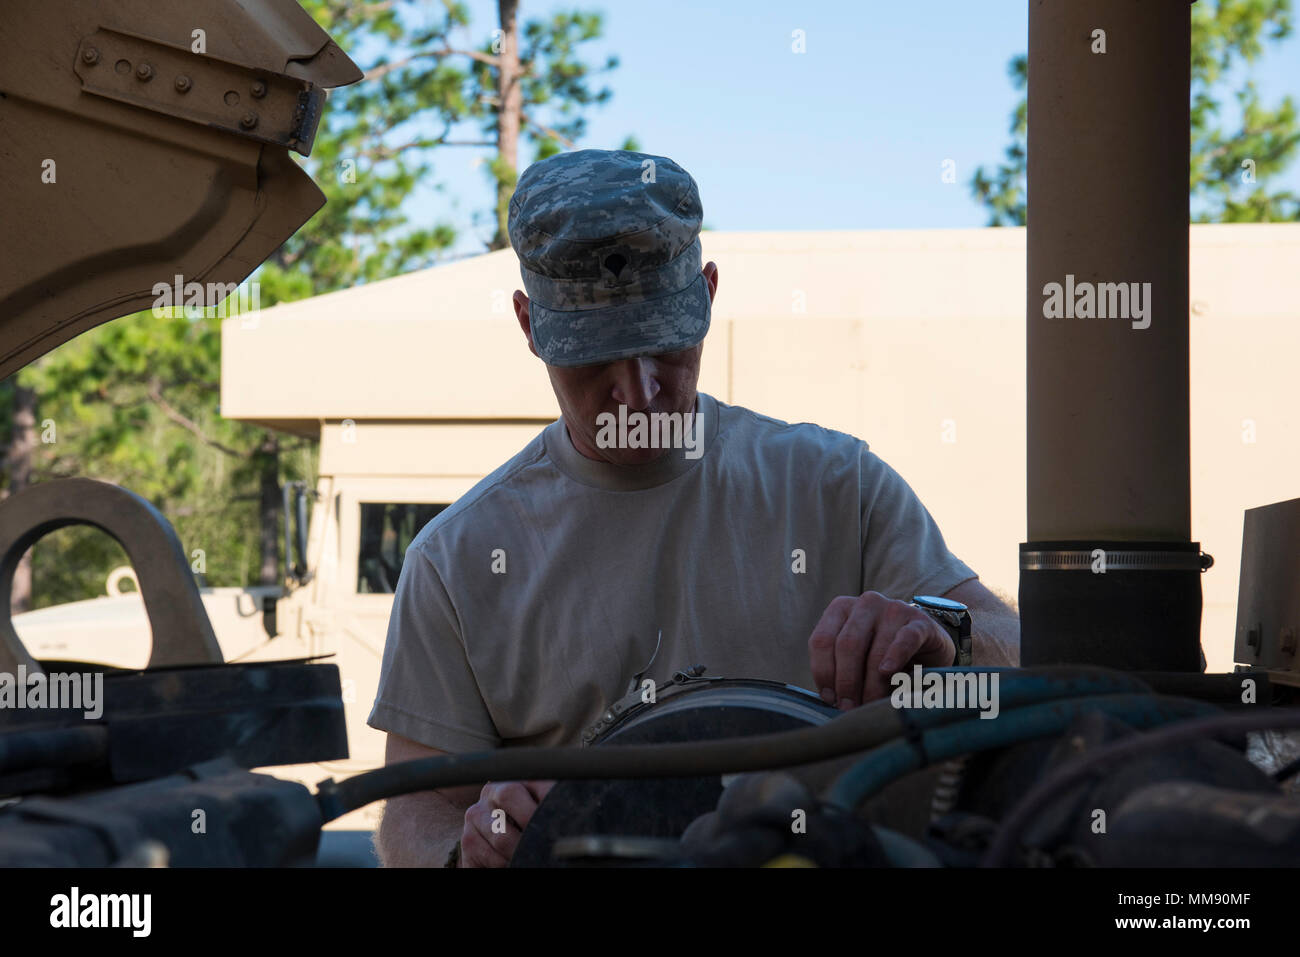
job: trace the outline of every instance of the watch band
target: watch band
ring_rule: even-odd
[[[911,604],[926,612],[942,626],[953,641],[956,649],[952,667],[970,666],[973,662],[972,617],[967,606],[954,600],[932,596],[914,596]]]
[[[957,654],[953,666],[971,666],[973,662],[973,649],[972,618],[969,611],[962,618],[958,630],[958,634],[954,640],[957,647]]]

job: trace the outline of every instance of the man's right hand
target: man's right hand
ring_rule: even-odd
[[[513,856],[525,828],[542,800],[554,785],[555,781],[525,781],[521,782],[489,782],[483,788],[478,801],[466,809],[461,838],[460,867],[506,867]]]

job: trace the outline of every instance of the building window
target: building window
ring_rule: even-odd
[[[403,503],[364,503],[360,505],[361,515],[357,589],[358,593],[392,594],[395,590],[406,549],[417,534],[433,517],[446,508],[449,504]]]

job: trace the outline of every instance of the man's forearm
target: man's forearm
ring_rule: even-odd
[[[977,665],[1019,665],[1020,635],[1020,624],[1018,616],[1004,605],[993,606],[971,607],[972,625],[972,664]]]
[[[465,808],[457,806],[445,796],[437,792],[423,792],[389,799],[386,803],[380,825],[375,834],[375,845],[382,867],[443,867],[454,844],[460,839],[463,827]]]

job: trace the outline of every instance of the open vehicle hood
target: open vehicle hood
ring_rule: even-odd
[[[105,321],[153,306],[155,283],[240,283],[324,204],[324,195],[287,152],[309,155],[327,89],[361,80],[361,71],[293,0],[5,0],[0,17],[0,377],[5,377],[64,342]]]

